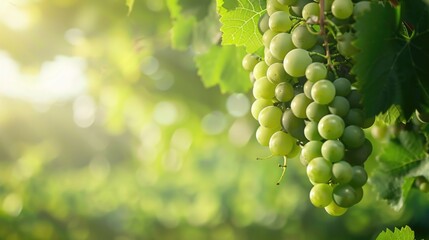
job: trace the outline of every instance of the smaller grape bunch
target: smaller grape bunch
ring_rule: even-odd
[[[253,82],[253,95],[255,99],[250,112],[260,125],[256,131],[256,139],[263,146],[267,146],[274,156],[282,156],[284,160],[282,177],[286,168],[286,160],[297,156],[305,167],[308,178],[313,186],[308,197],[314,206],[325,209],[329,215],[339,216],[345,213],[347,209],[361,201],[363,194],[363,186],[367,183],[368,176],[363,165],[372,152],[372,144],[365,136],[363,129],[370,127],[375,119],[365,116],[361,103],[361,95],[354,86],[355,78],[350,72],[353,62],[351,57],[358,51],[351,42],[355,39],[353,27],[354,16],[361,14],[369,8],[369,1],[333,0],[267,0],[267,13],[261,17],[258,24],[264,45],[263,56],[253,53],[244,56],[242,63],[244,69],[250,72],[250,78]]]

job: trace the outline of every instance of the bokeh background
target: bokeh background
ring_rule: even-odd
[[[256,123],[249,113],[251,95],[247,93],[234,93],[222,94],[218,87],[205,88],[198,76],[193,59],[195,53],[191,48],[180,51],[172,50],[170,40],[171,18],[165,1],[137,0],[130,15],[124,0],[0,0],[0,239],[113,239],[117,240],[140,239],[218,239],[222,240],[275,239],[372,239],[387,227],[410,225],[419,238],[429,237],[428,223],[429,219],[428,197],[414,190],[402,212],[395,212],[377,198],[370,185],[366,186],[364,200],[343,216],[335,218],[312,206],[308,198],[310,186],[299,160],[289,160],[286,174],[280,185],[275,185],[282,172],[278,165],[283,160],[275,158],[258,161],[254,159],[270,155],[266,149],[258,145],[254,138]],[[367,166],[370,174],[376,164],[371,158]],[[206,4],[211,1],[194,1],[194,4]]]

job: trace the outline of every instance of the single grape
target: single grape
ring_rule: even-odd
[[[333,200],[326,208],[325,206],[325,210],[329,215],[334,216],[340,216],[344,214],[347,210],[349,208],[345,208],[338,206]]]
[[[270,82],[266,77],[263,77],[255,81],[253,88],[253,96],[257,99],[266,99],[268,100],[273,98],[275,94],[275,89],[276,85]]]
[[[355,39],[355,37],[353,33],[349,32],[346,32],[339,36],[337,36],[337,49],[339,53],[345,57],[349,58],[351,57],[359,51],[352,43]]]
[[[355,188],[362,187],[367,182],[368,178],[368,176],[363,166],[353,166],[353,175],[351,180],[349,184]]]
[[[259,79],[266,76],[266,73],[268,69],[268,65],[263,61],[260,61],[262,62],[257,63],[254,68],[253,70],[253,74],[256,80],[260,80]]]
[[[270,44],[272,40],[272,39],[278,34],[270,29],[267,30],[267,32],[266,30],[262,36],[262,41],[265,47],[270,47]]]
[[[309,141],[311,142],[306,143],[302,149],[301,153],[300,158],[301,163],[305,166],[307,166],[310,161],[315,158],[320,157],[322,156],[321,152],[322,142],[318,141]]]
[[[307,98],[312,100],[311,95],[311,89],[314,83],[310,82],[311,81],[306,81],[303,87],[303,91],[305,95]]]
[[[341,140],[347,148],[352,149],[357,148],[363,145],[365,141],[365,136],[364,132],[360,127],[353,125],[348,125],[344,130],[344,132],[342,136],[341,135]]]
[[[277,32],[286,32],[290,30],[292,26],[292,21],[291,21],[289,13],[285,11],[277,11],[270,15],[269,22],[269,28],[274,31]]]
[[[319,17],[320,8],[318,3],[312,2],[305,5],[302,11],[302,17],[306,20],[312,16],[316,16]]]
[[[318,130],[320,134],[324,139],[333,140],[337,139],[343,135],[345,125],[344,122],[341,117],[338,116],[333,114],[329,114],[320,119],[320,120],[318,124]]]
[[[349,80],[345,78],[337,78],[333,83],[335,87],[336,91],[336,95],[338,96],[342,96],[344,97],[348,96],[351,90],[351,84]]]
[[[294,146],[296,140],[293,137],[286,133],[282,131],[276,131],[271,137],[269,143],[269,148],[272,154],[276,156],[285,156],[291,152]]]
[[[267,70],[267,77],[270,82],[274,84],[279,84],[277,83],[289,81],[291,80],[291,78],[285,71],[282,63],[274,63],[270,65]]]
[[[307,175],[311,182],[314,183],[326,183],[331,179],[332,175],[331,171],[332,167],[332,163],[322,157],[318,157],[313,159],[308,163],[308,165],[306,169]]]
[[[258,25],[258,29],[261,34],[265,33],[269,28],[268,21],[269,21],[269,17],[267,13],[266,13],[260,17],[259,20]]]
[[[280,11],[288,11],[288,6],[281,4],[276,0],[268,0],[267,3],[267,12],[269,16],[273,15],[275,12]]]
[[[351,181],[353,174],[353,169],[351,165],[348,162],[344,161],[340,161],[335,163],[334,163],[332,167],[332,174],[334,178],[334,179],[337,183],[344,184],[348,183]]]
[[[294,158],[300,155],[301,149],[301,148],[298,144],[294,144],[294,145],[290,153],[286,155],[289,158]]]
[[[265,127],[275,129],[277,130],[281,128],[281,121],[282,115],[283,113],[281,109],[275,106],[268,106],[261,110],[258,117],[258,122],[259,120],[260,125]]]
[[[306,109],[308,105],[312,102],[311,99],[307,98],[304,93],[300,93],[293,98],[291,102],[291,109],[295,116],[299,118],[303,118],[303,119],[307,118],[306,113]]]
[[[272,64],[277,63],[281,63],[282,61],[274,57],[271,53],[269,49],[270,48],[265,48],[264,51],[264,59],[265,63],[269,66]]]
[[[333,199],[335,203],[339,206],[344,208],[348,208],[355,204],[356,196],[356,192],[354,188],[348,184],[340,184],[335,187],[333,191]]]
[[[291,35],[292,41],[293,43],[297,48],[306,49],[306,50],[312,48],[316,43],[318,39],[318,36],[314,34],[310,33],[306,26],[307,25],[300,25],[294,29]]]
[[[257,55],[253,54],[246,54],[242,61],[242,65],[245,70],[251,72],[254,68],[256,64],[260,61],[260,59]]]
[[[296,48],[292,41],[292,38],[290,33],[279,33],[273,37],[269,45],[270,50],[272,54],[272,55],[278,59],[284,59],[287,53]]]
[[[328,160],[332,162],[337,162],[341,161],[344,157],[345,153],[345,149],[344,145],[341,141],[337,140],[327,140],[322,144],[321,151],[323,157]]]
[[[251,107],[251,113],[253,117],[257,120],[258,120],[258,118],[260,111],[264,108],[268,106],[272,106],[273,105],[272,101],[264,99],[258,99],[254,101]]]
[[[355,192],[356,195],[354,204],[355,204],[359,203],[362,199],[364,194],[363,189],[362,187],[357,187],[359,188],[354,188]]]
[[[308,51],[311,53],[319,53],[317,54],[311,54],[311,59],[312,57],[313,62],[317,62],[324,63],[326,62],[326,58],[322,57],[326,55],[325,51],[327,50],[321,45],[317,43]]]
[[[305,124],[304,120],[299,118],[295,116],[291,109],[286,109],[288,110],[285,110],[282,116],[281,122],[284,130],[297,139],[301,140],[299,141],[307,142],[304,133]]]
[[[332,201],[332,195],[333,191],[332,187],[329,184],[321,183],[313,186],[310,192],[309,197],[311,202],[315,207],[319,207],[320,208],[328,206]]]
[[[336,92],[335,87],[331,81],[327,80],[318,80],[313,86],[311,92],[312,99],[317,103],[320,104],[328,104],[333,101]]]
[[[259,126],[256,132],[256,138],[259,144],[263,146],[268,146],[271,137],[276,131],[275,129],[263,127],[264,126]]]
[[[363,126],[364,122],[364,113],[362,109],[358,108],[353,108],[351,109],[350,109],[346,116],[344,118],[345,123],[348,125],[355,125],[360,127]]]
[[[337,115],[341,117],[342,117],[346,116],[349,111],[350,107],[348,100],[344,97],[340,96],[335,96],[333,101],[330,103],[328,108],[329,108],[330,113]]]
[[[304,134],[307,140],[308,139],[310,141],[319,141],[323,139],[318,132],[317,125],[317,123],[315,122],[308,122],[305,127],[304,130]]]
[[[358,91],[354,89],[355,90],[351,90],[347,97],[348,101],[349,99],[350,107],[353,108],[360,108],[362,107],[361,102],[361,95]]]
[[[275,96],[278,101],[283,102],[288,102],[292,100],[294,96],[294,91],[293,87],[290,83],[286,82],[282,82],[278,84],[275,89]]]
[[[290,9],[291,14],[298,17],[302,17],[302,12],[304,8],[304,6],[313,1],[311,0],[298,0],[296,4],[292,5],[291,5]]]
[[[373,148],[371,142],[367,139],[366,138],[364,142],[360,147],[353,149],[349,149],[346,151],[345,158],[346,161],[353,165],[362,165],[368,159],[372,152]]]
[[[322,105],[315,102],[313,102],[309,104],[306,109],[306,115],[308,119],[315,122],[319,122],[322,117],[329,114],[328,106],[326,105]]]
[[[337,18],[340,19],[346,19],[350,17],[353,13],[353,2],[350,0],[334,0],[331,7],[332,14]]]
[[[307,51],[303,49],[294,49],[287,53],[284,59],[284,67],[286,71],[290,76],[295,77],[301,77],[305,75],[305,71],[308,65],[312,63],[312,60]]]
[[[327,74],[327,70],[326,66],[322,63],[318,62],[314,62],[310,64],[306,69],[305,75],[308,80],[308,81],[313,82],[313,83],[326,78]]]

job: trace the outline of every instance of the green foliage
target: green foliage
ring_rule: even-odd
[[[393,232],[389,229],[387,229],[379,234],[376,239],[377,240],[413,240],[415,239],[414,235],[414,231],[408,226],[406,226],[402,228],[401,229],[395,228]]]
[[[237,0],[238,4],[235,8],[230,5],[226,6],[222,1],[218,1],[218,7],[221,16],[220,20],[222,24],[221,30],[223,34],[222,41],[222,45],[228,45],[245,46],[247,52],[252,53],[256,51],[263,46],[262,40],[262,36],[259,32],[258,27],[259,18],[265,13],[266,0]]]
[[[244,71],[241,66],[241,60],[245,52],[243,48],[239,48],[232,46],[213,46],[207,53],[196,56],[195,61],[199,70],[198,70],[203,82],[206,87],[210,87],[219,84],[222,92],[235,91],[245,91],[251,87],[251,83],[248,79],[248,73]]]
[[[363,103],[368,115],[376,115],[381,112],[385,112],[394,104],[400,106],[405,118],[409,118],[416,108],[429,107],[429,68],[425,65],[429,60],[429,34],[428,30],[429,12],[428,7],[419,0],[413,0],[403,4],[400,20],[394,8],[389,5],[382,5],[372,2],[370,11],[357,17],[355,25],[357,39],[354,44],[361,50],[354,57],[356,63],[352,70],[356,74],[359,86],[363,95]],[[408,31],[404,31],[400,21],[404,21]]]
[[[371,179],[371,181],[381,198],[385,199],[396,211],[402,208],[414,181],[415,177],[422,176],[429,177],[429,160],[427,152],[427,147],[424,143],[424,136],[420,134],[408,131],[401,131],[398,136],[398,140],[393,140],[384,145],[378,157],[379,166]]]

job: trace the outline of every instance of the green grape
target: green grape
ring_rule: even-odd
[[[314,2],[312,2],[305,5],[302,11],[302,17],[306,20],[312,16],[314,16],[319,17],[320,9],[319,4]]]
[[[344,161],[340,161],[335,163],[334,163],[332,167],[332,174],[334,178],[334,179],[337,183],[344,184],[348,183],[351,181],[353,173],[353,169],[351,165],[348,162]]]
[[[338,206],[333,200],[326,208],[325,206],[325,210],[329,215],[334,216],[340,216],[344,214],[347,210],[349,208],[345,208]]]
[[[322,157],[318,157],[313,159],[308,163],[306,170],[306,172],[308,177],[312,183],[326,183],[331,179],[332,175],[331,171],[332,167],[332,163]]]
[[[306,68],[305,75],[308,80],[309,81],[314,83],[318,81],[326,78],[327,74],[327,70],[326,66],[322,63],[318,62],[313,62]]]
[[[370,10],[371,6],[370,1],[362,1],[355,3],[353,11],[353,15],[355,18],[359,16],[361,16]]]
[[[260,125],[269,128],[276,129],[276,130],[281,128],[281,120],[283,112],[282,113],[281,109],[275,106],[268,106],[261,110],[258,117],[258,122],[259,120]]]
[[[373,148],[371,142],[367,139],[365,139],[364,143],[360,147],[353,149],[349,149],[346,151],[345,158],[346,161],[353,165],[362,165],[368,159],[372,152]]]
[[[348,125],[355,125],[360,127],[363,126],[364,122],[364,113],[362,109],[358,108],[353,108],[351,109],[350,109],[346,116],[344,118],[345,123]]]
[[[326,105],[322,105],[315,102],[312,102],[307,106],[306,113],[307,118],[315,122],[319,122],[322,117],[329,114],[328,106]]]
[[[268,67],[266,75],[267,75],[268,80],[274,84],[279,84],[277,83],[289,81],[291,80],[291,78],[285,71],[282,63],[273,63]]]
[[[309,196],[311,203],[316,207],[322,208],[323,207],[327,207],[332,201],[332,195],[333,191],[332,187],[328,184],[323,183],[319,183],[319,184],[314,185],[311,190]]]
[[[367,172],[365,171],[364,167],[358,165],[352,167],[353,169],[353,173],[352,178],[349,184],[354,187],[356,188],[361,187],[367,182],[368,178]]]
[[[318,36],[309,32],[306,26],[307,25],[300,25],[294,29],[291,35],[292,41],[293,43],[297,48],[306,49],[306,50],[312,48],[316,43],[318,39]]]
[[[267,13],[266,13],[260,17],[259,20],[258,25],[258,29],[261,34],[265,33],[269,28],[268,21],[269,21],[269,17]]]
[[[371,117],[367,117],[365,118],[363,123],[360,127],[364,128],[365,129],[370,127],[374,124],[375,120],[375,117],[373,116]]]
[[[272,106],[273,105],[272,101],[264,99],[258,99],[254,101],[251,107],[251,113],[253,117],[257,120],[258,120],[258,116],[261,110],[266,107],[268,106]]]
[[[286,155],[289,158],[294,158],[300,155],[301,149],[301,148],[298,144],[294,144],[294,145],[290,153]]]
[[[324,139],[333,140],[337,139],[343,135],[345,125],[344,122],[341,117],[338,116],[333,114],[329,114],[320,119],[320,120],[318,124],[318,130],[320,134]]]
[[[351,57],[359,51],[352,43],[355,39],[355,35],[350,32],[346,32],[339,36],[337,36],[337,49],[339,53],[345,57],[349,58]]]
[[[350,107],[348,100],[344,97],[340,96],[335,96],[333,101],[330,103],[328,108],[330,112],[331,113],[339,116],[342,117],[346,116],[349,111]]]
[[[284,59],[287,53],[296,48],[293,43],[292,38],[290,33],[278,33],[278,34],[274,36],[269,44],[270,52],[271,50],[272,55],[278,59]]]
[[[322,56],[321,56],[317,54],[312,54],[311,57],[313,61],[313,62],[317,62],[324,63],[326,62],[326,58],[322,57],[325,55],[326,55],[325,50],[325,48],[319,44],[315,44],[309,51],[311,53],[318,53],[322,55]]]
[[[271,137],[276,131],[275,129],[263,127],[264,126],[259,126],[256,132],[256,138],[259,144],[263,146],[268,146]]]
[[[278,101],[283,102],[288,102],[292,100],[294,96],[294,91],[293,87],[290,83],[286,82],[282,82],[278,84],[275,89],[275,96]]]
[[[267,12],[270,17],[273,13],[274,13],[278,11],[288,11],[288,6],[286,6],[282,4],[276,0],[268,0],[267,3]]]
[[[355,204],[356,196],[356,192],[354,188],[348,184],[340,184],[335,187],[333,191],[333,199],[335,203],[339,206],[344,208],[348,208]]]
[[[302,13],[304,6],[313,1],[311,0],[298,0],[296,4],[292,5],[291,4],[290,11],[291,9],[291,14],[298,17],[302,17]]]
[[[272,39],[278,34],[270,29],[267,30],[267,32],[266,30],[262,36],[262,40],[265,47],[270,47],[270,44],[272,40]]]
[[[273,98],[275,94],[275,89],[276,85],[270,82],[266,77],[263,77],[255,81],[253,88],[253,96],[257,99],[266,99],[268,100]]]
[[[306,142],[306,139],[304,133],[305,124],[304,120],[299,118],[295,116],[291,109],[286,109],[283,114],[282,117],[281,122],[284,130],[297,139],[302,140],[300,141]]]
[[[284,59],[284,67],[286,71],[290,76],[295,77],[301,77],[305,75],[305,71],[308,65],[312,63],[312,60],[307,51],[303,49],[294,49],[287,53]]]
[[[317,103],[320,104],[328,104],[333,101],[336,92],[335,87],[331,81],[327,80],[318,80],[313,86],[311,92],[312,99]]]
[[[258,80],[266,76],[267,68],[268,70],[268,66],[264,61],[260,61],[262,62],[257,63],[254,68],[253,70],[253,74],[256,80]]]
[[[344,129],[344,133],[341,137],[341,141],[343,142],[346,147],[350,149],[357,148],[363,145],[365,141],[365,136],[364,132],[360,127],[353,125],[349,125]]]
[[[348,101],[349,99],[350,107],[353,108],[361,108],[361,94],[356,90],[351,90],[347,97]]]
[[[331,11],[331,7],[334,0],[325,0],[324,3],[324,8],[326,12],[330,12]]]
[[[337,162],[341,161],[344,157],[345,153],[345,149],[344,145],[341,141],[337,140],[327,140],[322,144],[321,151],[322,156],[326,159],[332,162]]]
[[[335,87],[336,91],[336,95],[338,96],[342,96],[344,97],[348,96],[351,90],[351,84],[349,80],[345,78],[337,78],[333,83]]]
[[[321,152],[322,142],[318,141],[311,141],[307,143],[306,143],[302,149],[300,157],[300,160],[303,165],[306,166],[310,163],[309,162],[315,158],[320,157],[322,156]]]
[[[269,20],[269,27],[272,31],[279,32],[286,32],[290,30],[292,26],[292,21],[291,21],[289,13],[285,11],[278,11],[271,14]]]
[[[304,93],[300,93],[293,98],[291,102],[291,109],[295,116],[299,118],[303,118],[303,119],[307,118],[306,113],[306,109],[308,105],[312,102],[311,99],[307,98]]]
[[[271,137],[269,143],[269,148],[272,154],[276,156],[285,156],[289,154],[292,150],[294,146],[296,140],[293,137],[286,133],[282,131],[276,131]]]
[[[312,99],[311,96],[311,89],[314,83],[310,82],[311,81],[306,81],[303,87],[303,91],[305,95],[308,99]]]
[[[269,66],[275,63],[281,63],[282,61],[274,57],[271,53],[269,49],[270,48],[265,48],[264,51],[264,59],[265,63]]]
[[[245,70],[251,72],[253,70],[255,66],[260,60],[258,56],[254,54],[246,54],[242,61],[242,65]]]
[[[308,122],[305,127],[304,130],[304,134],[306,138],[310,141],[318,141],[322,140],[322,138],[318,132],[317,125],[317,123],[315,122]],[[323,145],[322,146],[323,148]],[[323,157],[323,154],[322,155]]]
[[[346,19],[350,17],[353,13],[353,2],[350,0],[334,0],[331,7],[332,14],[337,18],[340,19]]]

